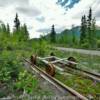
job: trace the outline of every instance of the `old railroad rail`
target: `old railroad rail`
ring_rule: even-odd
[[[79,63],[76,62],[75,58],[71,57],[67,58],[64,58],[62,59],[55,56],[50,56],[48,57],[42,58],[38,57],[37,59],[38,59],[47,64],[49,64],[49,63],[53,64],[55,68],[61,71],[64,71],[65,68],[70,68],[70,69],[82,72],[84,75],[96,81],[100,82],[100,74],[98,73],[92,72],[78,68],[76,65],[79,65]],[[56,64],[60,64],[60,66],[58,65]],[[80,66],[81,66],[82,65],[80,65]],[[65,66],[65,67],[64,68],[64,66]]]
[[[24,61],[28,63],[30,65],[31,71],[35,71],[37,73],[43,78],[48,81],[53,85],[59,89],[59,90],[63,90],[67,95],[68,91],[70,94],[74,96],[79,100],[88,100],[88,99],[76,91],[69,87],[65,85],[58,80],[48,74],[37,66],[30,61],[24,58]]]

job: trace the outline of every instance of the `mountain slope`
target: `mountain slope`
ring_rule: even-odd
[[[67,34],[72,35],[73,32],[75,35],[75,36],[80,37],[80,26],[76,26],[78,27],[74,27],[74,28],[69,30],[67,29],[66,29],[59,34],[63,35]],[[100,27],[96,26],[96,36],[99,37],[100,37]]]

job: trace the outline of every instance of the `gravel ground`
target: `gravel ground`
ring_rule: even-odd
[[[100,51],[93,50],[89,50],[79,49],[70,48],[58,47],[53,47],[56,49],[63,51],[75,52],[83,54],[92,55],[100,56]]]

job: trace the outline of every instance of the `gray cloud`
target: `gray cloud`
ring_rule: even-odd
[[[50,31],[50,29],[49,28],[46,28],[42,29],[38,29],[37,32],[44,33],[49,33]]]
[[[95,14],[94,14],[97,20],[100,20],[100,11],[96,11]]]
[[[29,0],[0,0],[0,6],[3,7],[8,6],[14,4],[22,5],[23,4],[24,5],[29,3]]]
[[[26,6],[28,7],[24,6],[26,7],[22,7],[18,6],[20,7],[16,7],[16,11],[17,11],[25,15],[30,16],[37,16],[41,14],[40,10],[37,9],[32,7]]]
[[[96,17],[97,20],[100,20],[100,13],[97,13],[95,17]]]
[[[40,22],[45,22],[45,17],[41,16],[37,17],[36,20],[38,20]]]
[[[81,19],[81,17],[86,13],[80,12],[76,13],[73,17],[72,15],[72,18],[78,20],[76,19]]]
[[[8,6],[12,6],[13,5],[14,6],[15,4],[14,10],[15,8],[16,12],[19,12],[25,15],[30,16],[35,16],[40,15],[41,12],[37,9],[33,7],[30,7],[29,2],[29,0],[0,0],[0,7],[6,7],[7,9]],[[16,6],[17,6],[17,7],[16,8]]]

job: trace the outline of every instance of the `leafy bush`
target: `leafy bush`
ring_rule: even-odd
[[[0,70],[0,82],[4,83],[3,82],[8,82],[12,78],[10,77],[10,71],[8,71],[8,68],[5,67],[0,68],[1,70]],[[1,67],[1,66],[0,66]]]
[[[87,42],[81,45],[81,47],[85,49],[88,48],[89,48],[89,44]]]
[[[35,90],[38,83],[37,79],[34,77],[33,79],[33,76],[26,71],[24,69],[24,71],[19,73],[19,76],[17,81],[14,85],[14,88],[18,91],[26,91],[27,93],[31,93]]]
[[[46,42],[42,40],[43,41],[35,42],[33,43],[32,47],[34,48],[34,52],[38,55],[40,56],[44,56],[47,52],[49,49],[48,50],[48,46],[47,42]]]
[[[98,40],[97,43],[97,47],[100,48],[100,40]]]
[[[12,46],[8,45],[6,49],[9,50],[13,51],[11,50],[13,50]]]
[[[19,73],[19,69],[21,65],[16,57],[16,53],[14,52],[10,52],[9,50],[9,52],[5,50],[1,53],[1,56],[0,60],[1,58],[0,65],[0,70],[1,68],[0,73],[0,81],[4,82],[8,82],[12,80],[10,79],[17,79]]]
[[[19,70],[18,66],[13,62],[15,61],[3,61],[5,62],[1,62],[3,63],[1,67],[0,65],[0,70],[1,68],[0,73],[0,81],[3,82],[8,82],[12,79],[17,79],[18,78]]]

